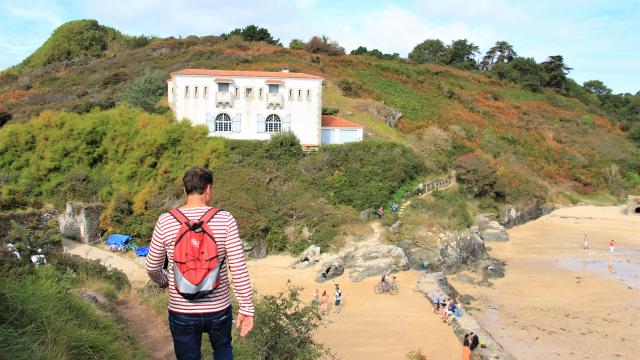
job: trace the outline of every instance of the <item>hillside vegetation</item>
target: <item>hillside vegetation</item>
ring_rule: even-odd
[[[267,241],[270,250],[300,251],[312,243],[328,247],[340,233],[340,226],[356,220],[356,210],[382,205],[403,184],[414,179],[426,169],[415,153],[400,145],[373,140],[341,146],[324,147],[318,152],[304,157],[296,137],[286,133],[267,141],[225,141],[220,138],[208,138],[206,126],[192,127],[187,121],[176,122],[170,114],[156,115],[122,106],[109,110],[81,114],[46,111],[26,124],[7,124],[0,133],[0,166],[4,180],[0,194],[0,209],[7,210],[23,207],[39,207],[43,203],[51,203],[60,209],[68,199],[105,202],[108,206],[102,216],[102,224],[107,231],[129,233],[143,243],[148,241],[159,213],[179,204],[182,197],[181,179],[186,169],[195,164],[211,168],[216,175],[214,193],[217,206],[231,210],[239,220],[242,237],[251,243]]]
[[[2,359],[67,359],[71,358],[94,359],[145,359],[144,354],[135,343],[134,338],[114,312],[112,304],[93,305],[78,296],[78,291],[97,291],[105,295],[109,301],[115,300],[117,293],[129,286],[126,276],[118,270],[110,270],[95,261],[86,261],[77,256],[73,257],[66,255],[50,255],[49,260],[50,266],[36,268],[0,252],[0,306],[3,310],[0,314],[0,340],[3,345]]]
[[[541,77],[533,88],[525,70],[543,71],[526,59],[493,65],[492,72],[465,71],[458,68],[473,68],[468,58],[442,65],[425,59],[412,63],[389,54],[362,50],[350,55],[329,39],[314,37],[308,44],[298,40],[289,50],[259,29],[238,29],[222,36],[132,40],[91,22],[63,24],[32,58],[0,75],[0,118],[6,123],[0,133],[0,207],[7,209],[40,205],[44,201],[60,206],[68,197],[103,201],[109,205],[102,222],[111,231],[125,231],[145,240],[158,213],[175,204],[180,195],[179,179],[184,170],[194,164],[211,166],[216,173],[216,197],[221,205],[238,215],[244,237],[253,242],[265,240],[271,250],[299,250],[312,242],[328,247],[341,232],[341,225],[355,221],[357,210],[383,205],[417,179],[441,177],[456,169],[462,185],[449,210],[494,211],[507,203],[574,202],[586,197],[614,200],[640,189],[640,151],[633,131],[635,115],[632,95],[621,98],[595,95],[569,80],[554,88],[554,76]],[[206,137],[206,130],[175,121],[158,92],[170,72],[185,68],[207,68],[279,71],[284,65],[293,71],[325,76],[324,106],[339,109],[339,115],[365,125],[367,138],[378,140],[355,144],[323,147],[318,153],[303,158],[294,140],[283,136],[268,142],[238,142]],[[82,43],[102,53],[73,47],[76,26],[90,26],[97,35]],[[69,43],[68,57],[55,55],[47,44]],[[142,108],[155,114],[117,105],[121,103]],[[560,64],[555,74],[564,74],[564,64]],[[402,114],[398,122],[390,121],[397,112]],[[469,217],[465,215],[457,224],[467,224]],[[144,100],[131,94],[150,94]],[[455,42],[450,46],[453,55],[459,44]]]

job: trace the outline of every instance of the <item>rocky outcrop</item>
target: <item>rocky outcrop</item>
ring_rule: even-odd
[[[451,324],[455,334],[462,343],[465,334],[472,332],[478,335],[485,347],[478,347],[473,353],[473,358],[484,360],[494,359],[507,360],[516,360],[513,356],[504,350],[502,346],[494,340],[491,334],[484,330],[468,312],[464,312],[462,316],[458,318],[454,318]],[[436,297],[440,298],[444,295],[453,299],[462,301],[461,296],[448,282],[445,276],[441,273],[427,273],[418,282],[415,290],[425,295],[432,304]]]
[[[478,234],[482,240],[486,242],[497,241],[509,241],[509,235],[504,226],[497,221],[490,219],[487,215],[481,214],[476,217],[476,221],[475,226],[471,229]]]
[[[71,201],[67,202],[65,212],[59,216],[60,233],[65,236],[76,239],[84,243],[98,242],[103,231],[100,227],[100,216],[104,208],[104,204],[89,204],[80,202]]]
[[[556,207],[550,204],[534,204],[525,206],[517,207],[510,205],[506,205],[501,209],[499,221],[506,229],[511,228],[525,223],[532,220],[536,219],[553,211]]]
[[[369,105],[364,105],[360,107],[360,111],[364,111],[369,113],[375,117],[383,119],[389,127],[395,128],[398,122],[402,116],[402,113],[394,108],[382,105],[377,105],[373,106]]]
[[[255,259],[261,259],[266,257],[267,253],[267,245],[266,241],[258,241],[252,245],[245,243],[243,245],[249,257]]]
[[[318,274],[316,281],[321,283],[328,280],[332,279],[341,275],[344,273],[344,264],[341,258],[336,258],[326,262],[321,266],[321,270]]]
[[[303,269],[316,264],[320,261],[320,256],[321,248],[315,245],[311,245],[305,250],[300,254],[299,259],[291,267],[298,269]]]
[[[640,215],[640,196],[630,195],[628,195],[627,207],[626,211],[627,215]]]
[[[330,274],[341,273],[346,269],[350,269],[349,274],[350,281],[358,282],[367,277],[374,276],[380,276],[384,274],[397,272],[409,269],[409,262],[403,250],[399,247],[391,245],[365,243],[363,244],[354,244],[346,247],[334,258],[324,263],[319,270],[318,281],[323,281],[330,278]],[[335,271],[331,268],[334,267]]]
[[[441,269],[447,272],[454,272],[459,271],[464,265],[470,265],[478,260],[489,259],[484,243],[480,237],[470,231],[449,231],[438,235],[439,257],[433,262],[433,266],[437,269]]]

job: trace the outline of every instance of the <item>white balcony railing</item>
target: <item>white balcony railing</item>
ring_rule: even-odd
[[[266,98],[267,102],[267,108],[282,108],[283,106],[283,98],[282,94],[278,93],[268,93]]]
[[[233,94],[230,92],[216,92],[215,100],[216,104],[216,107],[231,107],[233,106],[234,98]]]

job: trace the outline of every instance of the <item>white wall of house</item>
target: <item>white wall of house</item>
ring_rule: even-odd
[[[256,140],[268,140],[274,132],[268,130],[278,130],[278,126],[273,124],[271,115],[276,115],[280,120],[280,131],[291,130],[299,139],[302,145],[320,145],[321,137],[322,78],[305,78],[271,77],[222,76],[202,75],[188,75],[172,74],[171,79],[167,81],[169,105],[179,120],[186,118],[194,124],[201,124],[209,126],[209,136],[220,136],[231,139]],[[278,93],[269,95],[270,82],[278,86]],[[220,119],[231,120],[229,125],[215,125],[216,118]]]
[[[345,143],[352,142],[362,141],[363,137],[363,128],[331,127],[322,127],[321,132],[321,145],[332,144],[341,144]]]

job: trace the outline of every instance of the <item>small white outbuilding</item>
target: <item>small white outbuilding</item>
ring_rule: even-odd
[[[321,136],[321,145],[332,144],[339,144],[362,141],[364,128],[358,124],[338,117],[333,115],[322,115]]]

